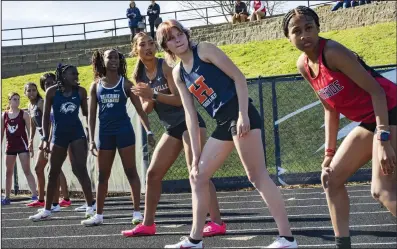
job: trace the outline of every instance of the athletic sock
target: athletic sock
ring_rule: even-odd
[[[59,205],[58,201],[57,203],[52,203],[53,206],[55,206]]]
[[[292,242],[294,241],[294,237],[292,236],[279,236],[286,239],[287,241]]]
[[[94,199],[92,202],[92,205],[95,205],[96,201]]]
[[[350,237],[335,237],[336,248],[341,249],[351,249],[351,241]]]
[[[202,240],[198,240],[192,239],[189,235],[188,239],[191,243],[196,244],[200,243]]]

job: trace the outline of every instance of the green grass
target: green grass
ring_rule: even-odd
[[[319,105],[286,121],[279,126],[282,167],[291,172],[302,172],[317,171],[321,162],[321,151],[315,155],[315,151],[324,143],[323,116],[322,107]],[[248,78],[252,77],[296,73],[296,60],[300,53],[285,39],[268,41],[254,42],[243,44],[221,46],[222,50],[232,59]],[[392,22],[346,30],[329,32],[320,34],[324,37],[336,40],[362,56],[369,65],[396,64],[396,32],[395,28],[396,22]],[[276,85],[279,118],[317,100],[309,85],[303,81],[295,81]],[[272,93],[270,84],[263,84],[263,100],[265,116],[265,131],[267,160],[270,173],[275,173],[274,140],[274,130],[272,112]],[[3,80],[3,100],[2,107],[7,106],[6,96],[8,92],[13,91],[23,94],[23,85],[30,81],[37,82],[42,73],[10,78]],[[215,176],[238,176],[245,175],[244,170],[234,151]],[[165,179],[186,179],[188,174],[183,153],[182,152],[177,161],[166,175]],[[83,86],[88,88],[92,80],[92,70],[91,66],[78,67],[80,75],[80,81]],[[161,126],[156,113],[149,114],[152,128],[158,141],[164,130]],[[254,105],[259,109],[258,85],[249,85],[249,95],[254,101]],[[198,108],[205,120],[207,125],[208,134],[211,134],[215,127],[214,121],[204,112],[202,108]],[[134,58],[127,59],[128,67],[128,75],[130,75],[136,62]],[[22,107],[27,106],[27,98],[21,98]],[[344,118],[341,122],[341,127],[349,123]]]

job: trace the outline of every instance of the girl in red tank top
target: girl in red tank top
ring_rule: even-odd
[[[303,52],[297,62],[297,66],[301,74],[309,83],[323,104],[325,113],[325,143],[326,147],[322,170],[321,180],[326,194],[333,226],[335,231],[337,248],[351,248],[349,232],[349,202],[345,183],[355,172],[372,158],[372,182],[371,190],[373,197],[387,207],[392,214],[396,217],[396,175],[397,133],[397,88],[394,83],[386,79],[364,63],[358,55],[337,42],[319,37],[319,18],[313,10],[307,7],[301,6],[286,13],[283,22],[284,34],[294,46]],[[361,122],[343,141],[338,151],[336,150],[340,113],[352,121]]]
[[[2,142],[4,137],[4,132],[6,132],[6,176],[5,199],[2,200],[2,205],[10,204],[10,197],[13,174],[17,155],[19,155],[20,162],[32,193],[32,200],[37,200],[37,194],[35,180],[30,170],[30,163],[26,128],[29,127],[30,121],[29,115],[24,111],[19,109],[20,97],[18,93],[11,93],[8,95],[9,101],[9,105],[7,109],[2,115],[1,129],[2,137]]]

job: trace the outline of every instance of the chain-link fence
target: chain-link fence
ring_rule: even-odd
[[[277,184],[309,184],[320,183],[320,166],[323,158],[324,144],[324,118],[323,108],[309,84],[299,75],[282,75],[280,76],[252,78],[248,80],[249,96],[253,99],[253,103],[261,115],[263,121],[262,134],[263,145],[265,149],[266,164],[269,172]],[[237,189],[251,186],[235,150],[215,174],[213,180],[218,189]],[[183,150],[176,161],[166,175],[163,184],[163,191],[168,192],[185,191],[189,189],[188,172]],[[346,134],[358,124],[341,117],[338,137],[338,143],[342,141]],[[158,140],[165,131],[158,119],[157,114],[154,112],[149,115],[152,130]],[[205,121],[207,126],[207,136],[211,135],[216,125],[215,121],[211,119],[201,106],[196,106]],[[355,181],[370,180],[370,163],[359,170],[351,180]],[[381,73],[395,69],[395,65],[375,67]]]

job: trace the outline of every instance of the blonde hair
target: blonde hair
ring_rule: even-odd
[[[171,39],[171,32],[172,28],[175,28],[184,33],[187,37],[188,42],[188,46],[191,50],[193,43],[190,38],[190,31],[183,26],[179,21],[172,19],[164,21],[160,24],[157,30],[156,35],[159,46],[164,50],[165,54],[165,58],[166,62],[170,65],[174,65],[177,59],[176,55],[170,51],[167,47],[166,43]]]

